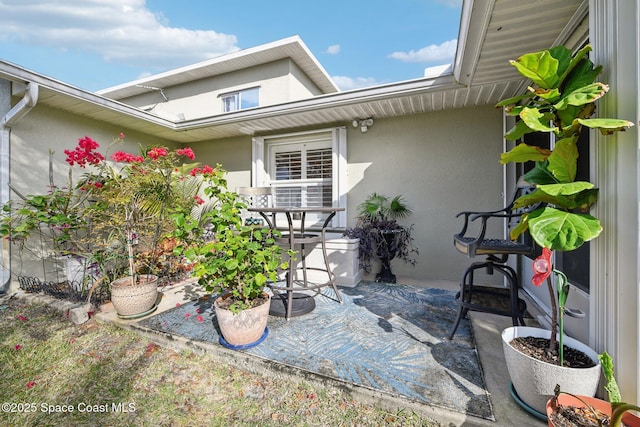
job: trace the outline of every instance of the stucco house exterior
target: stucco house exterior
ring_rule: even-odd
[[[566,326],[569,332],[599,351],[607,350],[613,356],[623,394],[628,401],[640,401],[640,338],[639,203],[640,168],[638,127],[639,43],[640,4],[624,0],[464,0],[456,57],[452,66],[426,70],[424,77],[341,93],[299,37],[293,37],[94,93],[90,93],[23,68],[0,60],[0,195],[2,203],[14,196],[13,189],[27,193],[43,188],[48,182],[48,151],[54,149],[55,173],[64,180],[66,169],[62,152],[86,134],[105,144],[122,131],[132,144],[159,143],[169,146],[188,145],[209,164],[221,163],[229,172],[229,187],[268,185],[286,193],[295,182],[305,202],[328,203],[347,208],[331,224],[337,233],[354,223],[355,208],[371,193],[402,194],[413,208],[414,239],[420,251],[416,267],[394,263],[395,274],[419,280],[457,280],[470,261],[454,249],[451,238],[461,225],[455,214],[467,209],[488,210],[504,205],[518,171],[498,165],[499,154],[509,147],[502,134],[512,125],[494,105],[502,99],[523,92],[527,84],[507,62],[524,53],[562,44],[574,49],[591,42],[594,63],[604,65],[603,81],[611,85],[610,93],[599,103],[597,115],[625,118],[637,124],[629,131],[606,137],[590,133],[588,173],[601,192],[593,213],[603,222],[604,231],[578,265],[589,271],[582,283],[575,285],[570,302],[588,315]],[[277,165],[293,163],[322,165],[316,175],[280,179]],[[523,285],[532,303],[541,307],[544,321],[545,296],[523,279]],[[531,277],[526,259],[518,265],[522,278]],[[7,267],[9,243],[3,242],[3,265]],[[13,286],[5,270],[2,287]]]

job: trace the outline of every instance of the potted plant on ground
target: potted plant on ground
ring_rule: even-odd
[[[370,272],[372,261],[378,259],[381,263],[381,270],[376,276],[376,282],[396,283],[396,276],[392,273],[390,262],[395,258],[400,259],[412,265],[416,263],[414,256],[419,252],[413,245],[413,239],[411,235],[413,225],[407,227],[399,224],[397,220],[407,218],[412,212],[409,206],[400,195],[390,198],[381,194],[373,193],[359,206],[356,226],[348,229],[344,232],[349,238],[359,238],[359,252],[360,264],[366,272]]]
[[[288,269],[288,263],[281,259],[282,249],[275,243],[274,234],[278,231],[256,225],[244,225],[241,213],[247,207],[237,193],[227,191],[226,172],[219,166],[203,171],[204,183],[204,194],[210,199],[211,207],[197,219],[187,212],[176,213],[174,217],[176,228],[173,235],[178,241],[177,251],[184,254],[192,264],[192,274],[205,289],[215,295],[214,307],[221,335],[220,343],[233,349],[248,348],[261,342],[268,333],[266,328],[270,305],[270,295],[264,291],[267,283],[277,281],[279,271]],[[205,239],[203,223],[211,233],[211,239]]]
[[[520,398],[534,409],[543,413],[547,399],[553,394],[556,379],[576,375],[576,384],[587,374],[584,369],[575,375],[566,365],[565,344],[576,344],[574,340],[565,342],[563,331],[564,306],[569,288],[565,275],[551,267],[552,251],[570,251],[597,237],[602,229],[599,220],[586,212],[597,199],[597,190],[591,182],[575,181],[578,155],[577,145],[582,128],[599,129],[604,135],[624,130],[634,124],[625,120],[605,118],[591,118],[595,111],[595,102],[607,93],[609,86],[595,80],[603,67],[592,64],[587,55],[591,48],[588,44],[573,55],[570,50],[562,46],[523,55],[511,63],[524,76],[532,80],[534,85],[523,95],[504,100],[496,106],[505,108],[506,114],[519,117],[516,126],[505,135],[506,139],[517,140],[526,134],[534,132],[545,132],[554,134],[555,142],[553,150],[521,144],[501,155],[501,163],[534,161],[536,166],[524,176],[525,180],[536,187],[535,192],[520,197],[516,202],[516,207],[524,208],[543,202],[542,206],[523,216],[511,233],[513,239],[528,230],[536,243],[543,248],[543,255],[534,262],[534,285],[539,286],[546,281],[552,303],[551,316],[551,331],[541,330],[534,342],[544,342],[547,348],[541,354],[553,356],[553,363],[538,362],[539,358],[517,351],[510,343],[514,338],[529,335],[531,328],[517,327],[509,328],[503,332],[505,356],[514,387]],[[589,358],[594,359],[591,369],[594,375],[583,390],[576,390],[576,385],[560,384],[564,390],[579,394],[595,394],[599,375],[595,353],[591,349]],[[554,289],[551,274],[554,270],[559,279]],[[554,367],[548,373],[549,377],[541,376],[540,372],[550,366]],[[537,366],[524,369],[520,363],[534,364],[534,359]],[[537,377],[527,375],[529,371]]]
[[[636,405],[622,402],[620,392],[614,375],[612,358],[605,352],[599,356],[604,376],[607,381],[605,388],[608,394],[608,401],[587,396],[580,396],[562,391],[557,384],[554,396],[548,401],[546,409],[549,427],[599,427],[603,426],[618,427],[623,425],[627,427],[640,427],[640,418],[628,411],[640,411],[640,407]]]
[[[145,314],[154,308],[158,294],[158,278],[155,272],[160,245],[167,236],[173,223],[170,214],[177,210],[193,209],[200,203],[197,194],[201,182],[192,172],[194,164],[182,164],[186,160],[193,160],[195,156],[190,148],[172,150],[159,146],[143,148],[137,155],[117,150],[111,157],[112,163],[97,151],[100,144],[88,137],[83,137],[73,150],[65,150],[67,164],[89,169],[77,187],[78,191],[86,193],[89,203],[84,205],[83,216],[91,225],[92,229],[83,242],[90,252],[92,260],[100,265],[103,280],[110,286],[112,304],[121,317],[133,317]],[[122,143],[125,135],[121,134],[113,143]],[[151,257],[138,257],[137,253],[148,253]],[[142,265],[143,259],[149,262]]]

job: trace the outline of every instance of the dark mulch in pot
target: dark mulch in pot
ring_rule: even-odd
[[[549,339],[528,336],[530,337],[518,337],[513,339],[510,343],[511,346],[523,353],[536,359],[555,365],[559,365],[558,344],[553,352],[549,350]],[[588,355],[576,349],[570,348],[564,345],[564,362],[562,366],[574,368],[589,368],[597,365]]]
[[[580,407],[560,405],[557,410],[551,414],[550,418],[553,423],[554,427],[597,427],[601,426],[606,427],[610,425],[608,416],[600,411],[596,410],[596,415],[592,411],[584,407]],[[597,423],[600,418],[601,424]]]

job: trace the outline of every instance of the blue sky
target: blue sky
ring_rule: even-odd
[[[95,91],[175,68],[195,63],[238,50],[253,47],[295,35],[300,37],[340,88],[344,90],[422,77],[425,68],[453,62],[460,19],[461,0],[327,0],[311,2],[284,0],[231,0],[0,0],[0,58],[34,71],[90,91]]]

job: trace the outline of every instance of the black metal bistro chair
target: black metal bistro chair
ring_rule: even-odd
[[[461,320],[470,311],[486,312],[511,317],[514,326],[525,325],[523,316],[526,310],[526,304],[518,295],[518,277],[516,272],[507,262],[509,255],[533,255],[533,243],[522,239],[517,241],[491,235],[490,229],[499,229],[502,235],[503,227],[491,227],[491,222],[501,225],[500,221],[506,221],[509,226],[516,224],[525,211],[514,208],[514,203],[517,198],[532,191],[531,185],[520,179],[517,186],[513,200],[509,205],[499,210],[487,212],[466,211],[458,213],[456,217],[464,217],[464,223],[461,231],[454,235],[454,245],[457,250],[471,258],[478,256],[485,256],[486,260],[472,263],[463,273],[460,288],[456,295],[456,301],[458,305],[458,314],[450,334],[449,339],[453,338]],[[487,274],[491,275],[497,272],[503,275],[506,280],[507,287],[482,286],[474,283],[474,273],[478,270],[484,270]],[[471,235],[471,224],[475,221],[480,221],[479,230]],[[509,309],[503,308],[505,302]],[[533,210],[529,208],[526,212]]]

